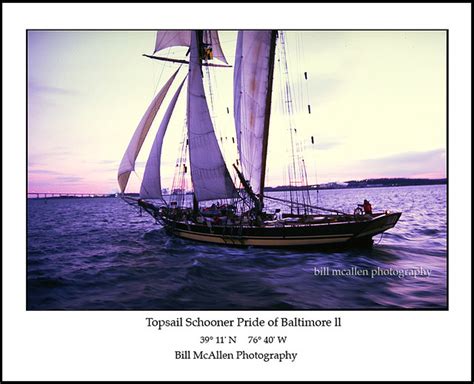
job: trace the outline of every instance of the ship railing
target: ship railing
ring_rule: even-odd
[[[277,201],[294,205],[303,206],[301,207],[309,208],[322,211],[334,213],[340,215],[351,216],[351,215],[345,212],[338,210],[321,207],[313,205],[310,205],[279,198],[267,196],[264,196],[265,199],[273,200]]]

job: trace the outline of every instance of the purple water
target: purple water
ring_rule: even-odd
[[[447,252],[446,185],[422,186],[321,191],[318,196],[319,204],[352,212],[355,206],[366,198],[370,200],[375,211],[387,209],[404,212],[396,227],[376,238],[374,248],[332,251],[311,249],[291,250],[252,248],[237,248],[199,243],[170,236],[147,215],[140,216],[134,208],[115,198],[28,199],[27,310],[100,310],[221,309],[344,309],[447,308]],[[351,267],[370,274],[380,270],[379,275],[317,275],[321,271],[351,271]],[[400,275],[405,271],[429,271],[429,276]],[[394,275],[381,276],[392,270]],[[281,198],[285,193],[273,193]],[[316,203],[316,194],[311,198]]]

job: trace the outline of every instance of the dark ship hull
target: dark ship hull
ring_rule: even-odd
[[[331,245],[373,245],[372,237],[394,227],[402,213],[377,213],[368,218],[347,217],[343,218],[336,215],[325,216],[322,220],[307,223],[301,222],[267,222],[259,226],[251,225],[216,225],[209,223],[196,223],[189,221],[176,221],[161,215],[162,222],[168,233],[187,239],[203,242],[218,244],[241,246],[278,247],[318,246]]]

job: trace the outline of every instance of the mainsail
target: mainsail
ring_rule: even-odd
[[[140,198],[162,199],[161,186],[161,174],[160,170],[162,146],[165,134],[176,103],[186,79],[186,77],[180,85],[174,95],[167,109],[159,128],[147,161],[140,191]]]
[[[270,111],[274,57],[275,51],[276,31],[265,31],[239,31],[237,43],[234,73],[234,116],[238,146],[243,174],[250,183],[254,193],[263,194]]]
[[[200,52],[200,42],[197,35],[202,36],[200,32],[193,32],[191,38],[191,49],[188,84],[187,113],[190,164],[191,168],[191,176],[195,197],[199,201],[236,197],[236,191],[225,163],[216,138],[207,103],[203,85]]]
[[[157,32],[154,53],[164,49],[177,46],[191,47],[191,36],[194,31],[188,30],[161,30]],[[228,64],[221,47],[219,39],[218,31],[211,30],[209,31],[203,31],[204,38],[204,42],[212,47],[213,54],[214,58],[218,59],[224,63]]]
[[[142,118],[129,144],[121,162],[118,173],[118,182],[122,193],[124,193],[131,173],[135,167],[135,163],[141,148],[156,115],[167,93],[179,70],[179,68],[171,77],[155,97]]]

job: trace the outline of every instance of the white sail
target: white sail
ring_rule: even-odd
[[[235,197],[236,191],[226,166],[215,135],[206,99],[203,85],[198,46],[197,33],[192,33],[192,40],[188,83],[187,116],[190,163],[191,169],[191,175],[195,197],[199,201],[211,200],[215,199]]]
[[[191,47],[191,37],[192,31],[188,30],[161,30],[157,32],[154,53],[164,49],[176,46]],[[204,32],[204,42],[211,45],[214,58],[218,59],[224,63],[228,64],[221,47],[218,34],[218,31],[213,30]]]
[[[140,191],[140,198],[158,199],[162,199],[161,186],[161,174],[160,170],[162,146],[165,134],[175,106],[180,93],[186,79],[186,77],[176,91],[167,109],[159,128],[147,161],[141,186]]]
[[[258,194],[262,192],[265,169],[265,162],[268,131],[268,122],[269,116],[266,112],[271,92],[271,81],[269,85],[269,72],[272,71],[274,50],[275,32],[263,31],[239,31],[237,43],[234,73],[234,116],[239,154],[240,154],[241,166],[245,178],[249,180],[254,193]]]
[[[210,42],[206,40],[209,37],[206,37],[206,33],[204,33],[204,42],[210,44],[211,44],[214,58],[215,58],[227,64],[229,63],[227,61],[222,50],[219,38],[218,31],[212,30],[210,32],[209,30],[210,38]]]
[[[137,157],[154,119],[167,93],[179,70],[179,68],[167,82],[154,98],[140,122],[129,144],[120,164],[118,174],[118,182],[122,193],[124,192],[128,182],[130,174],[134,170]]]
[[[191,39],[191,31],[187,30],[161,30],[157,32],[154,53],[164,49],[176,46],[180,46],[189,47]]]

